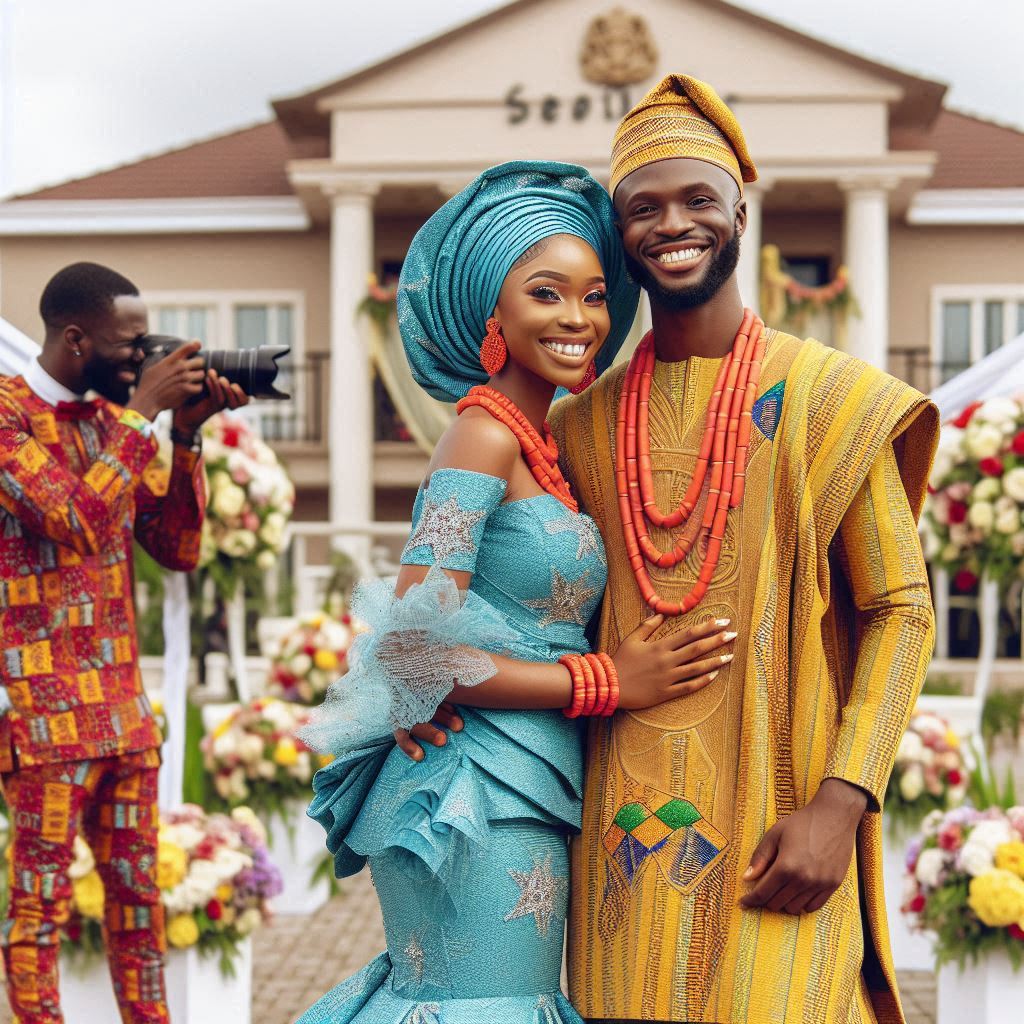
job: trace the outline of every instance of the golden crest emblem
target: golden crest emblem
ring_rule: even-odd
[[[644,18],[617,7],[606,14],[596,17],[591,23],[584,38],[580,56],[582,73],[587,80],[602,85],[619,87],[643,81],[654,72],[658,58],[658,52]]]

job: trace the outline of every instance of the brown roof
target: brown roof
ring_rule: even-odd
[[[890,143],[892,149],[921,149],[937,151],[939,157],[934,174],[926,187],[933,189],[1006,188],[1024,188],[1024,131],[951,110],[943,110],[929,132],[922,132],[893,129]]]
[[[120,199],[276,196],[294,194],[285,172],[286,161],[298,157],[327,155],[323,147],[289,141],[278,121],[270,121],[222,135],[88,176],[15,197],[19,199],[47,200]]]

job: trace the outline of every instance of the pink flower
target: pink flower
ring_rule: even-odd
[[[958,824],[951,824],[940,830],[938,837],[938,844],[941,849],[951,852],[958,850],[963,842],[963,829]]]

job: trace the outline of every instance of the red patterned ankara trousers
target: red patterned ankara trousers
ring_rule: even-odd
[[[2,775],[13,831],[9,914],[0,932],[11,1007],[17,1024],[63,1024],[58,987],[59,932],[69,918],[72,887],[68,872],[73,860],[74,837],[80,827],[93,852],[105,892],[103,931],[114,988],[124,1024],[166,1024],[168,1017],[163,977],[164,917],[156,876],[158,834],[157,781],[160,757],[156,749],[106,758],[26,767]]]

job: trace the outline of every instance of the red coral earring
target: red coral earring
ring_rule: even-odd
[[[597,375],[595,364],[593,360],[589,365],[583,377],[579,383],[570,389],[572,394],[580,394],[596,381]]]
[[[507,360],[507,347],[501,329],[500,323],[493,317],[488,319],[486,323],[487,331],[483,340],[480,353],[480,362],[484,370],[492,376],[500,372]]]

